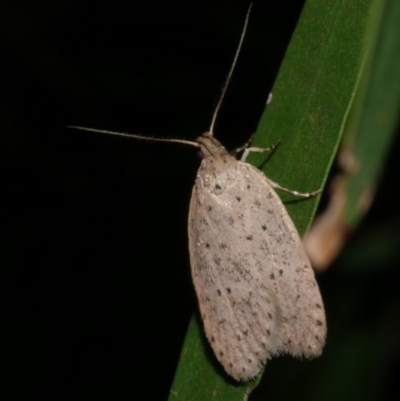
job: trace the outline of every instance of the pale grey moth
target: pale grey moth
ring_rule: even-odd
[[[196,146],[200,147],[203,157],[191,196],[188,225],[191,271],[206,335],[217,358],[228,373],[237,380],[246,381],[257,375],[268,359],[275,355],[286,353],[299,357],[311,358],[321,355],[326,335],[326,324],[325,313],[318,285],[300,237],[283,204],[273,188],[289,191],[268,178],[256,168],[244,162],[248,150],[264,151],[258,148],[246,150],[241,162],[231,156],[213,134],[213,126],[241,47],[250,11],[250,5],[236,55],[214,114],[210,130],[196,139]],[[318,191],[308,194],[288,191],[296,195],[305,196],[315,195]]]
[[[229,155],[222,145],[213,137],[212,133],[206,132],[196,140],[204,156],[198,172],[191,198],[189,216],[189,246],[192,275],[206,335],[218,359],[230,375],[237,380],[247,380],[258,374],[263,364],[274,355],[288,353],[294,356],[315,357],[321,354],[326,334],[326,325],[324,307],[315,277],[301,240],[284,206],[272,187],[274,183],[256,168]]]
[[[191,196],[188,226],[190,259],[192,276],[206,335],[216,356],[229,375],[240,381],[246,381],[257,375],[268,359],[275,355],[286,353],[299,357],[313,358],[320,355],[325,342],[326,332],[326,322],[323,304],[315,277],[301,240],[283,204],[273,188],[278,188],[300,196],[312,196],[321,191],[305,194],[288,190],[269,179],[252,165],[244,162],[249,151],[265,151],[269,149],[251,148],[246,149],[240,162],[228,153],[219,141],[214,138],[213,127],[237,59],[244,36],[250,11],[250,5],[236,55],[212,119],[210,130],[197,138],[195,142],[176,139],[147,138],[137,135],[79,127],[73,128],[133,138],[184,143],[199,147],[203,157]]]

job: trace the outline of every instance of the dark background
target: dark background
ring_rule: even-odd
[[[213,108],[233,58],[248,5],[248,1],[135,2],[60,1],[18,2],[2,1],[0,16],[2,81],[0,126],[1,222],[2,231],[1,256],[4,315],[2,330],[5,374],[3,378],[2,399],[50,398],[55,399],[112,399],[167,399],[188,322],[197,305],[191,282],[186,229],[190,193],[199,163],[195,149],[181,145],[138,141],[67,129],[68,124],[155,136],[192,140],[209,127]],[[289,357],[276,358],[268,364],[263,381],[252,399],[332,399],[371,400],[400,398],[396,382],[399,376],[400,327],[399,244],[398,158],[399,140],[393,146],[372,210],[332,268],[318,277],[329,321],[326,350],[319,360],[302,362]],[[304,2],[255,2],[242,52],[214,131],[228,149],[243,144],[256,127]]]

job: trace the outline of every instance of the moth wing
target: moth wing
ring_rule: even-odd
[[[300,238],[282,203],[262,173],[249,164],[235,161],[235,167],[226,174],[221,167],[213,177],[198,177],[192,193],[189,216],[189,246],[193,281],[197,295],[206,335],[217,357],[228,373],[238,380],[248,380],[259,372],[263,363],[273,355],[283,351],[298,356],[312,357],[321,354],[326,332],[325,315],[319,290]]]
[[[284,341],[282,351],[297,356],[302,356],[312,358],[320,355],[325,344],[326,330],[326,321],[323,303],[315,275],[305,251],[303,243],[281,200],[269,183],[264,174],[250,164],[238,162],[240,173],[237,178],[245,177],[254,183],[248,203],[249,217],[246,221],[245,230],[251,230],[251,216],[259,233],[255,235],[261,243],[253,249],[258,253],[258,248],[264,253],[266,278],[270,281],[282,310]],[[266,235],[262,236],[263,231]],[[264,257],[258,254],[260,258]]]

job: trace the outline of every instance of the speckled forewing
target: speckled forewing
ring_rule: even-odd
[[[251,165],[237,161],[229,156],[219,159],[203,160],[192,194],[189,216],[189,246],[193,281],[197,294],[206,334],[217,357],[230,375],[239,380],[246,380],[256,375],[265,361],[274,354],[285,352],[298,356],[314,357],[320,354],[325,340],[326,328],[324,309],[317,283],[297,232],[282,203],[263,174]]]

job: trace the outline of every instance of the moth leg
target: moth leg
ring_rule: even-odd
[[[257,152],[261,153],[263,152],[272,151],[277,147],[280,142],[280,140],[279,138],[274,144],[267,148],[253,147],[247,147],[245,146],[241,148],[236,148],[241,150],[238,151],[244,150],[242,156],[240,160],[243,162],[245,162],[247,157],[248,156],[250,152]],[[246,145],[250,142],[248,140],[248,142]]]
[[[229,152],[230,155],[235,156],[242,151],[248,148],[250,145],[253,139],[255,133],[253,133],[246,142],[245,144],[230,151]]]
[[[322,189],[321,189],[307,193],[304,193],[289,189],[281,186],[277,183],[266,177],[269,183],[273,188],[277,188],[286,192],[290,193],[294,195],[303,197],[307,198],[310,197],[315,196],[322,192]]]

